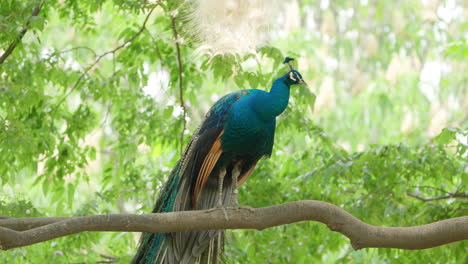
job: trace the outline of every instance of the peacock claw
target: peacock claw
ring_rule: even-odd
[[[225,207],[217,205],[216,207],[212,208],[207,210],[206,213],[210,213],[218,210],[222,210],[222,211],[224,215],[225,220],[229,220],[229,218]]]

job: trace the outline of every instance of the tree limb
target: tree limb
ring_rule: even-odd
[[[137,37],[141,35],[146,28],[146,25],[151,15],[157,6],[157,4],[155,4],[149,11],[145,18],[145,19],[142,25],[138,31],[123,43],[113,49],[109,51],[107,51],[100,55],[96,57],[94,62],[87,66],[86,68],[80,76],[76,81],[73,86],[58,102],[52,110],[51,112],[55,112],[68,96],[77,88],[80,83],[91,69],[96,65],[97,65],[102,58],[110,54],[114,54],[121,49],[125,47],[134,41]]]
[[[31,21],[31,17],[37,16],[42,8],[43,3],[42,1],[39,5],[34,8],[32,13],[31,16],[26,23],[25,27],[20,31],[18,35],[15,39],[10,45],[7,49],[0,57],[0,64],[4,64],[3,63],[11,54],[22,39],[28,30],[30,26]]]
[[[87,231],[115,231],[166,233],[193,230],[242,229],[254,229],[261,230],[270,227],[304,221],[317,221],[325,224],[333,231],[339,232],[349,238],[354,249],[372,248],[424,249],[438,246],[457,241],[468,239],[468,216],[454,218],[414,227],[380,227],[367,224],[361,221],[342,209],[332,204],[320,201],[310,200],[305,200],[249,210],[241,209],[226,209],[229,218],[225,218],[223,210],[188,211],[139,215],[127,214],[116,214],[73,217],[31,218],[5,219],[0,220],[0,248],[4,250],[25,246],[69,235]]]
[[[171,26],[173,31],[173,35],[175,40],[176,53],[177,57],[178,68],[179,88],[179,95],[180,105],[182,109],[183,113],[183,115],[182,119],[183,125],[182,130],[180,136],[180,152],[183,157],[183,145],[184,147],[183,141],[183,137],[186,127],[186,109],[184,101],[183,92],[183,65],[182,65],[179,39],[178,32],[176,26],[176,20],[175,16],[171,15],[170,17],[171,21]]]

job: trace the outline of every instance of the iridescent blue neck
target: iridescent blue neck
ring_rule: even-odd
[[[288,104],[290,92],[290,86],[285,83],[285,77],[280,77],[274,81],[271,89],[269,93],[264,93],[260,94],[254,99],[253,104],[253,108],[254,110],[262,120],[270,120],[281,114],[286,108]]]

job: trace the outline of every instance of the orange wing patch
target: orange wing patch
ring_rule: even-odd
[[[256,166],[256,164],[257,163],[253,164],[251,168],[245,173],[244,174],[239,176],[238,185],[237,185],[238,187],[242,185],[248,178],[251,174],[255,168]]]
[[[206,184],[207,180],[223,151],[221,148],[221,137],[224,131],[221,132],[213,144],[210,150],[206,156],[203,162],[198,175],[195,186],[192,196],[192,203],[195,209],[197,206],[197,200],[202,191],[205,184]]]

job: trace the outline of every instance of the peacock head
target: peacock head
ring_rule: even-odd
[[[303,79],[302,80],[302,75],[297,71],[293,69],[284,76],[286,84],[290,86],[290,85],[294,85],[298,84],[303,85],[307,85]]]
[[[303,80],[302,76],[298,71],[294,70],[292,65],[290,62],[295,59],[288,57],[286,57],[283,63],[287,64],[289,65],[290,71],[286,74],[284,75],[285,83],[289,86],[298,84],[307,86],[306,82]]]

